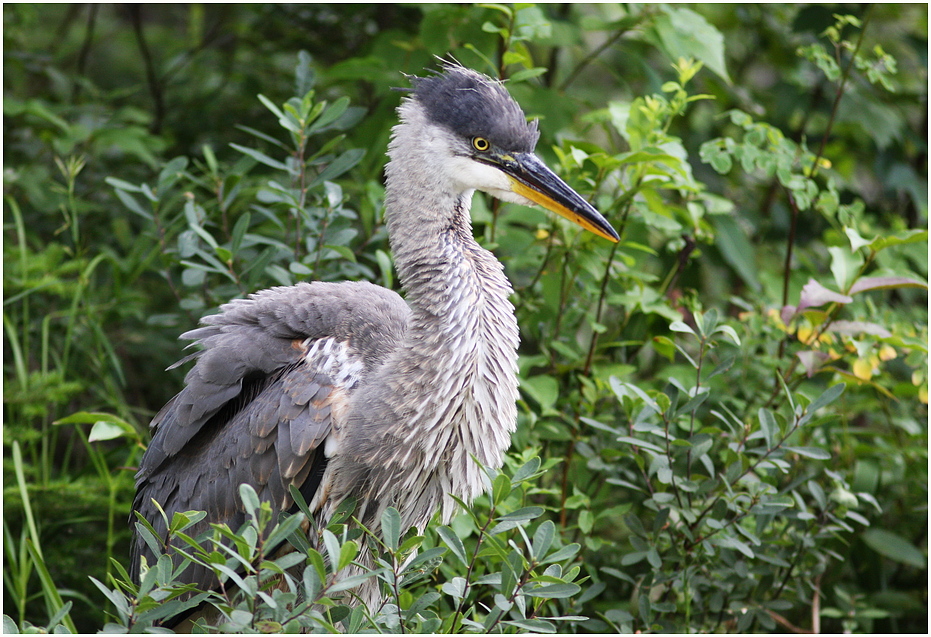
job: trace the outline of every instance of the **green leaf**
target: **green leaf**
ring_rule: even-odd
[[[768,449],[772,449],[775,437],[779,431],[779,429],[774,416],[770,410],[761,407],[758,412],[758,415],[761,427],[766,443]]]
[[[13,620],[12,618],[5,614],[4,613],[2,621],[3,634],[7,634],[11,635],[16,634],[20,634],[19,628]]]
[[[244,212],[237,221],[233,228],[231,240],[231,251],[234,255],[239,252],[243,238],[250,225],[251,217],[250,212]]]
[[[118,190],[130,192],[142,192],[142,188],[136,185],[114,177],[106,177],[104,181]]]
[[[630,398],[635,396],[641,399],[650,410],[657,414],[662,414],[664,410],[659,406],[657,402],[636,385],[619,380],[616,376],[611,376],[609,380],[612,389],[622,402],[625,397]]]
[[[266,540],[269,546],[274,546],[283,541],[295,535],[307,518],[303,513],[298,512],[292,515],[282,513],[278,523],[274,527]],[[297,533],[301,538],[306,542],[306,534]],[[307,546],[302,550],[306,550]]]
[[[464,577],[453,577],[452,579],[444,583],[441,588],[442,592],[453,597],[458,600],[464,597],[466,585]]]
[[[105,412],[94,412],[80,411],[53,422],[54,425],[75,424],[86,424],[95,423],[99,421],[105,421],[109,423],[117,425],[127,431],[135,431],[131,424],[115,415]]]
[[[840,290],[845,290],[863,265],[864,260],[862,255],[841,247],[834,246],[826,248],[831,256],[831,271],[834,276],[835,282]]]
[[[338,253],[344,261],[355,263],[356,261],[355,253],[347,246],[341,245],[325,244],[323,248],[332,250]]]
[[[309,133],[317,132],[338,119],[346,112],[350,102],[349,98],[344,96],[340,98],[327,108],[308,130]]]
[[[328,588],[327,591],[330,594],[354,588],[356,587],[374,575],[374,573],[365,573],[367,574],[349,576],[341,579],[336,583]]]
[[[818,460],[828,460],[832,457],[830,453],[822,448],[806,446],[803,447],[789,446],[782,447],[787,451],[795,453],[802,456]]]
[[[830,387],[817,398],[807,407],[805,415],[799,419],[798,426],[802,426],[812,418],[818,410],[833,402],[843,393],[846,387],[845,383],[839,383]]]
[[[531,597],[539,597],[555,599],[566,598],[570,597],[579,593],[581,589],[578,585],[570,583],[562,583],[560,584],[552,584],[529,588],[525,587],[522,591],[522,593]]]
[[[709,380],[722,373],[729,371],[733,366],[737,358],[736,353],[725,358],[710,372],[705,380]]]
[[[674,341],[666,336],[654,336],[652,340],[653,347],[656,352],[668,359],[671,363],[674,359],[676,350]]]
[[[115,190],[117,196],[126,208],[138,215],[151,222],[153,221],[153,217],[151,213],[145,210],[134,197],[120,189]]]
[[[405,541],[401,543],[398,549],[398,553],[401,554],[408,553],[420,547],[423,542],[423,536],[415,535],[407,538]],[[442,547],[438,549],[430,549],[426,552],[436,551],[438,550],[445,553],[446,549]],[[423,554],[418,554],[418,558],[414,561],[418,561]]]
[[[552,544],[556,533],[555,524],[550,520],[545,520],[537,529],[534,534],[531,546],[531,556],[534,561],[540,562],[546,554]]]
[[[711,537],[709,541],[713,544],[725,548],[736,549],[747,557],[753,559],[755,555],[751,548],[745,543],[733,536],[719,534]]]
[[[730,215],[716,215],[710,219],[715,229],[715,244],[728,264],[732,266],[741,279],[755,291],[759,291],[762,287],[757,275],[758,267],[755,262],[756,249],[749,241],[744,230],[738,225],[736,220]]]
[[[339,562],[337,568],[339,570],[349,565],[355,558],[359,552],[359,545],[354,541],[350,540],[341,545],[340,551]]]
[[[585,509],[579,512],[578,525],[583,534],[588,535],[591,533],[594,523],[594,516],[590,510]]]
[[[557,380],[551,376],[547,375],[539,375],[528,378],[522,379],[519,387],[541,407],[544,414],[549,413],[559,396],[559,386]]]
[[[511,84],[531,79],[545,74],[549,70],[544,67],[536,67],[534,68],[524,69],[516,72],[507,79]]]
[[[927,242],[928,238],[928,230],[908,230],[892,236],[880,236],[871,241],[868,247],[877,252],[886,248],[899,245],[920,242]]]
[[[615,439],[619,442],[627,443],[631,445],[650,450],[660,453],[664,453],[664,450],[659,446],[641,439],[627,436],[620,436]]]
[[[540,619],[513,619],[501,621],[502,624],[509,625],[519,628],[532,634],[551,634],[557,632],[556,626],[550,622]]]
[[[655,547],[650,547],[646,553],[646,558],[649,564],[655,569],[660,569],[662,566],[662,561]]]
[[[467,557],[466,550],[462,541],[456,533],[449,526],[440,526],[437,531],[443,541],[457,558],[461,561],[463,565],[468,566],[469,562]]]
[[[510,494],[511,490],[511,481],[505,474],[501,473],[496,476],[493,482],[492,489],[492,500],[494,505],[497,506],[501,504]]]
[[[533,457],[515,471],[511,480],[513,485],[516,485],[536,475],[539,470],[542,462],[538,456]]]
[[[266,155],[260,151],[239,145],[234,143],[230,143],[231,147],[263,164],[273,168],[287,172],[289,170],[287,165]]]
[[[399,543],[401,532],[401,518],[397,509],[393,507],[388,507],[384,512],[381,519],[382,533],[385,542],[389,549],[393,551],[397,549]]]
[[[669,328],[671,331],[691,334],[696,335],[693,329],[682,321],[674,321],[670,324]]]
[[[488,531],[489,536],[493,536],[503,534],[520,527],[526,526],[528,522],[527,520],[512,520],[510,521],[504,521],[497,524]]]
[[[581,548],[581,545],[577,543],[573,543],[565,546],[547,556],[540,564],[546,564],[558,562],[572,558],[578,553]]]
[[[919,569],[925,569],[926,559],[924,553],[905,538],[893,532],[883,529],[867,529],[861,535],[866,544],[878,553],[894,561]]]
[[[92,582],[119,611],[121,615],[128,617],[128,605],[124,596],[117,590],[112,590],[108,588],[96,578],[89,576],[89,578]]]
[[[314,571],[317,577],[319,582],[325,581],[326,575],[325,563],[322,556],[318,551],[311,549],[307,554],[308,561],[309,561],[313,569],[305,569]]]
[[[258,94],[258,98],[260,102],[268,108],[279,120],[285,120],[285,114],[278,108],[279,107],[262,94]]]
[[[38,576],[48,612],[56,614],[65,605],[58,589],[46,565],[40,550],[34,544],[31,538],[25,538],[26,548],[33,563],[33,567]],[[118,591],[111,591],[95,580],[95,584],[109,597],[119,611],[128,616],[128,604],[125,597]],[[66,613],[61,621],[72,634],[78,633],[70,615]]]
[[[323,542],[329,558],[329,562],[331,566],[338,564],[341,551],[339,542],[335,534],[328,529],[324,529],[322,533]]]
[[[307,189],[311,189],[324,182],[335,179],[356,165],[363,157],[366,151],[363,149],[349,149],[328,165],[311,183]]]
[[[844,230],[850,242],[852,251],[856,252],[861,248],[870,244],[870,241],[865,239],[853,228],[845,227]]]
[[[694,58],[702,62],[729,84],[731,82],[726,69],[724,50],[724,38],[720,31],[699,14],[687,8],[677,8],[665,7],[665,14],[660,14],[655,18],[654,27],[662,48],[673,61],[683,58]]]
[[[740,346],[741,342],[735,330],[731,326],[727,325],[721,325],[714,330],[714,333],[721,333],[726,335],[733,341],[735,345]]]
[[[254,488],[248,484],[243,483],[239,487],[239,492],[240,498],[247,513],[255,516],[256,512],[260,507],[260,503],[256,492]]]
[[[304,96],[313,88],[315,81],[315,72],[312,65],[312,57],[307,51],[303,50],[298,52],[298,61],[295,68],[295,93],[299,96]]]
[[[393,289],[393,267],[391,257],[385,251],[378,249],[375,254],[382,277],[382,285],[388,289]]]

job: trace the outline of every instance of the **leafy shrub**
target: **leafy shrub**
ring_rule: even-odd
[[[263,287],[309,279],[371,279],[395,286],[381,217],[381,167],[403,71],[417,74],[443,54],[502,78],[529,114],[543,118],[539,153],[610,218],[623,240],[612,246],[542,212],[475,198],[476,235],[506,263],[522,332],[520,421],[506,473],[490,477],[491,493],[444,527],[405,537],[389,533],[376,572],[389,596],[381,609],[348,609],[324,583],[329,569],[352,559],[360,530],[336,526],[316,553],[300,543],[294,557],[262,560],[261,529],[287,530],[298,517],[271,521],[253,501],[249,528],[221,531],[235,548],[214,563],[254,595],[202,593],[223,611],[230,630],[313,628],[423,632],[663,630],[918,630],[927,619],[927,160],[920,130],[927,129],[925,39],[926,7],[875,5],[838,17],[823,7],[459,5],[344,9],[328,5],[238,7],[50,8],[63,25],[55,37],[29,5],[5,5],[5,45],[4,448],[5,631],[97,629],[102,593],[112,602],[110,630],[143,629],[184,605],[165,564],[152,565],[140,590],[129,584],[123,566],[134,468],[144,444],[144,422],[180,387],[181,373],[159,371],[177,359],[176,335],[218,304]],[[299,559],[300,577],[287,575],[285,589],[262,590],[263,581]],[[328,612],[296,614],[313,602]]]
[[[156,564],[144,566],[137,587],[118,563],[113,589],[96,580],[92,581],[115,607],[117,621],[106,625],[103,632],[145,631],[157,627],[156,622],[184,619],[195,608],[213,609],[209,625],[193,616],[200,628],[228,632],[368,632],[487,632],[518,629],[556,633],[555,621],[579,621],[585,617],[541,616],[548,600],[566,599],[582,590],[573,582],[579,575],[579,567],[570,564],[580,547],[576,544],[559,546],[553,521],[532,522],[543,514],[543,507],[521,505],[540,473],[540,459],[534,456],[510,475],[488,471],[491,498],[470,515],[474,527],[460,525],[465,538],[449,527],[440,527],[427,538],[410,533],[402,538],[399,513],[390,507],[381,518],[382,538],[350,522],[352,510],[344,506],[315,537],[320,551],[310,546],[300,526],[306,518],[304,511],[273,520],[269,502],[260,502],[252,486],[242,485],[239,493],[249,520],[238,532],[219,524],[195,539],[184,531],[204,517],[204,512],[176,513],[169,525],[169,538],[181,538],[188,548],[170,547],[183,558],[180,563],[163,554]],[[352,595],[352,588],[371,576],[379,579],[386,598],[378,608],[347,605],[345,595]],[[176,579],[192,563],[208,566],[221,582],[217,590],[203,591]],[[362,534],[370,535],[367,545],[378,552],[375,570],[336,579],[336,574],[351,565],[358,554]],[[455,556],[460,576],[451,578],[437,592],[424,585],[449,556]],[[159,539],[147,520],[140,518],[137,531],[161,554],[169,541]],[[297,490],[293,490],[301,510],[308,510]],[[291,542],[291,552],[278,550],[284,542]]]

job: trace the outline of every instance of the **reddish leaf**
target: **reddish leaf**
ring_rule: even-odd
[[[893,335],[887,329],[880,325],[874,323],[859,321],[853,321],[839,320],[833,322],[827,330],[841,334],[850,335],[864,333],[874,335],[883,338],[888,338]]]
[[[927,284],[921,281],[904,277],[868,277],[857,280],[850,288],[850,294],[853,294],[864,291],[880,289],[888,289],[904,287],[928,288]]]
[[[813,376],[824,362],[830,358],[826,353],[809,350],[807,351],[801,351],[796,354],[804,367],[809,378]]]
[[[812,278],[801,290],[800,301],[796,312],[800,312],[806,308],[814,306],[820,306],[825,304],[834,302],[839,303],[851,303],[853,299],[849,296],[835,292],[825,287]]]

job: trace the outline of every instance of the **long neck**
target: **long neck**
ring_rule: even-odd
[[[427,149],[430,140],[397,128],[389,150],[391,160],[387,169],[386,216],[395,262],[411,312],[404,337],[392,354],[353,392],[336,471],[343,486],[334,487],[334,502],[348,492],[373,503],[363,514],[376,525],[382,508],[392,505],[402,512],[404,524],[422,528],[439,507],[448,521],[456,507],[449,493],[467,501],[483,492],[483,472],[473,459],[488,467],[499,468],[516,424],[518,326],[508,297],[511,290],[500,263],[472,238],[469,211],[472,191],[458,191]]]
[[[398,125],[389,148],[390,161],[386,170],[386,221],[396,268],[415,318],[412,327],[443,332],[500,308],[513,323],[513,313],[507,298],[511,292],[511,287],[494,255],[480,247],[474,239],[469,215],[473,191],[461,189],[444,171],[443,160],[429,141],[429,128],[416,119],[422,116],[419,110],[408,108],[405,114],[407,119]],[[420,133],[403,130],[407,126]]]
[[[483,491],[482,474],[473,457],[486,466],[499,467],[516,422],[518,327],[508,297],[511,290],[500,263],[472,238],[469,209],[472,191],[458,191],[430,160],[425,141],[397,130],[388,152],[392,159],[387,169],[386,206],[387,224],[396,266],[412,313],[404,337],[398,348],[355,394],[350,416],[356,422],[345,430],[354,439],[343,448],[350,449],[357,469],[366,473],[381,502],[394,501],[401,511],[404,498],[429,492],[448,518],[455,506],[448,493],[469,500]],[[412,501],[404,518],[412,524],[423,524],[432,512]]]

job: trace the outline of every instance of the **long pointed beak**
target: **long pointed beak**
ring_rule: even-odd
[[[613,242],[619,242],[619,235],[601,213],[564,182],[535,155],[530,152],[496,157],[497,161],[496,165],[509,177],[512,191],[541,206],[564,217],[590,231]]]

